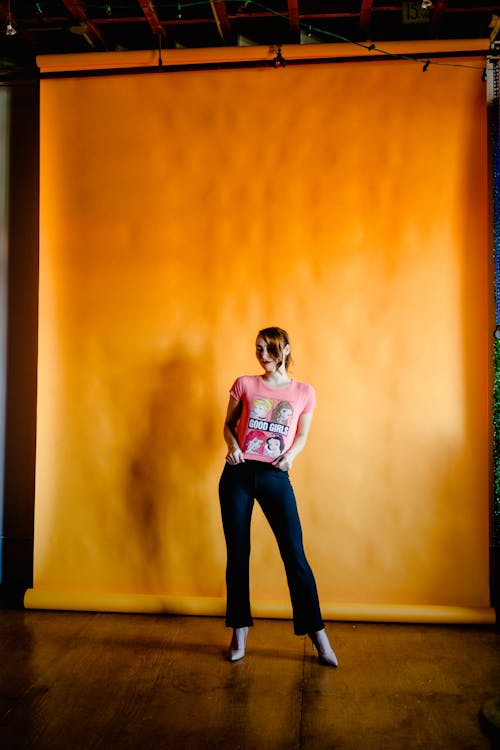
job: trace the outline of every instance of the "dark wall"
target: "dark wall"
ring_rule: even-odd
[[[36,388],[37,366],[39,201],[39,82],[36,68],[31,65],[23,70],[16,61],[15,69],[0,77],[0,96],[3,124],[0,135],[0,142],[5,170],[0,178],[2,195],[2,279],[0,309],[0,323],[2,344],[0,353],[1,385],[0,429],[3,464],[3,483],[0,499],[0,605],[5,606],[21,606],[25,589],[32,585],[36,430]]]

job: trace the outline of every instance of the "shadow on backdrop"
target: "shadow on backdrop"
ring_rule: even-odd
[[[221,426],[216,422],[211,404],[213,395],[205,356],[194,357],[186,352],[174,356],[161,364],[150,375],[149,402],[144,405],[143,433],[138,435],[129,463],[125,501],[130,533],[127,544],[138,568],[137,572],[144,592],[150,593],[169,592],[181,585],[185,591],[196,592],[207,565],[213,568],[210,511],[217,494],[217,488],[210,479],[216,453],[222,450]]]

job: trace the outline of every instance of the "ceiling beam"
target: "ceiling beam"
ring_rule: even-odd
[[[63,3],[73,19],[81,28],[81,33],[91,47],[104,47],[106,50],[106,43],[101,33],[95,24],[88,20],[86,9],[86,3],[81,0],[63,0]]]
[[[154,35],[160,34],[164,35],[164,30],[161,25],[156,12],[155,8],[150,0],[137,0],[138,3]]]
[[[495,42],[500,31],[500,16],[497,14],[492,14],[491,22],[489,26],[490,32],[490,42],[491,46]]]
[[[441,25],[443,21],[445,13],[448,8],[448,0],[436,0],[436,2],[432,13],[429,30],[432,35],[436,33],[438,29]]]
[[[298,0],[287,0],[290,29],[291,32],[298,33],[300,29],[299,16]]]
[[[360,26],[361,36],[364,40],[368,37],[370,28],[373,0],[362,0],[361,8],[360,13]]]
[[[226,4],[225,0],[210,0],[211,10],[220,36],[223,41],[228,41],[232,33],[232,28],[227,12]]]

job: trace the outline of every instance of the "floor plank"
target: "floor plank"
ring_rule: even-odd
[[[500,684],[499,633],[492,629],[435,626],[332,623],[327,626],[340,663],[338,670],[320,666],[307,638],[295,638],[289,621],[257,620],[249,635],[246,658],[231,665],[225,657],[231,633],[219,618],[40,612],[0,612],[0,748],[7,750],[168,750],[172,748],[238,750],[361,750],[391,750],[428,748],[435,750],[491,750],[491,742],[479,728],[478,711],[487,700],[497,696]]]
[[[311,750],[318,748],[333,748],[343,750],[402,748],[442,750],[489,749],[492,743],[479,730],[478,715],[481,705],[500,688],[500,670],[498,650],[498,634],[474,629],[393,625],[343,624],[330,629],[340,662],[339,670],[319,671],[312,657],[307,662],[304,690],[304,709],[303,746]]]

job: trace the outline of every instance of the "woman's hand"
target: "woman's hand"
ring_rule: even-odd
[[[237,401],[230,395],[224,427],[224,438],[228,447],[228,451],[225,460],[229,465],[236,465],[245,461],[243,454],[239,446],[236,435],[237,427],[241,410],[241,402]]]
[[[293,457],[285,453],[277,458],[272,464],[279,469],[285,472],[289,471],[292,467],[293,461]]]
[[[226,462],[231,465],[236,465],[240,463],[244,463],[245,461],[243,453],[239,447],[238,447],[228,452],[226,456]]]
[[[285,472],[291,469],[294,459],[302,450],[306,442],[312,418],[312,413],[302,413],[299,418],[296,435],[292,445],[287,452],[278,457],[273,463],[274,466]]]

